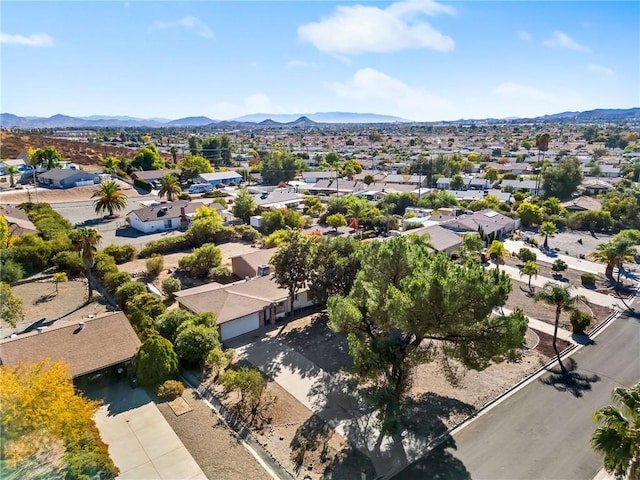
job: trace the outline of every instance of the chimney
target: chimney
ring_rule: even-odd
[[[188,221],[187,220],[185,211],[185,207],[184,206],[180,208],[181,221],[184,222]]]

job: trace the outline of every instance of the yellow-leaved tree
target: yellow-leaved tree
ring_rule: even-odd
[[[0,367],[0,464],[7,478],[18,478],[35,468],[55,476],[61,473],[67,478],[92,478],[113,479],[120,473],[109,456],[107,447],[101,439],[93,418],[100,404],[76,393],[66,363],[43,360],[35,363],[13,367],[5,365]]]

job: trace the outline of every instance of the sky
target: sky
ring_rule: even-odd
[[[0,111],[23,116],[50,116],[59,113],[74,116],[105,115],[174,119],[202,115],[218,121],[255,113],[359,112],[391,115],[414,121],[523,117],[600,108],[630,108],[640,106],[640,1],[454,1],[410,0],[394,2],[334,1],[90,1],[41,2],[3,0],[0,4]]]

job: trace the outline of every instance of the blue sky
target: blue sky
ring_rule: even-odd
[[[0,111],[25,116],[48,116],[59,113],[80,117],[95,114],[172,118],[201,115],[216,119],[228,119],[251,113],[305,113],[341,111],[387,114],[417,121],[453,120],[463,118],[534,116],[567,110],[640,107],[640,2],[580,1],[563,2],[479,1],[438,2],[426,0],[392,2],[266,1],[206,2],[92,1],[40,2],[3,0],[0,5],[1,73]]]

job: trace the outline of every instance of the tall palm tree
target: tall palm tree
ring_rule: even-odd
[[[496,266],[499,270],[499,265],[504,262],[504,260],[507,254],[506,248],[504,246],[503,242],[498,240],[494,240],[491,244],[487,250],[486,254],[490,257],[495,257],[496,261]]]
[[[538,150],[538,158],[539,156],[538,168],[539,168],[536,186],[536,194],[540,194],[539,193],[542,177],[542,172],[544,168],[544,153],[548,150],[551,137],[548,133],[536,135],[536,147]]]
[[[614,475],[616,479],[636,480],[640,478],[640,382],[632,387],[626,388],[618,387],[613,390],[612,397],[614,403],[620,405],[619,408],[613,405],[606,406],[594,412],[594,420],[601,424],[591,436],[590,442],[595,451],[603,456],[605,470],[609,473]]]
[[[96,214],[108,213],[109,218],[113,216],[115,211],[120,211],[125,209],[127,204],[126,200],[126,196],[121,190],[119,185],[113,180],[102,182],[99,186],[92,194],[91,198],[97,198],[94,202],[94,207]]]
[[[10,181],[10,186],[13,187],[15,186],[15,179],[14,177],[20,173],[16,166],[10,165],[12,166],[8,166],[5,170],[5,173],[9,175]]]
[[[168,174],[170,175],[166,175],[160,179],[160,186],[158,194],[159,197],[167,196],[166,197],[168,201],[174,201],[180,195],[182,191],[179,185],[177,176],[173,174]]]
[[[536,262],[531,260],[527,261],[520,271],[519,274],[520,276],[525,275],[529,275],[528,287],[530,291],[532,290],[531,283],[532,277],[537,277],[539,272],[540,268]]]
[[[634,244],[629,238],[623,237],[611,241],[597,246],[596,251],[589,253],[589,257],[600,262],[606,263],[605,276],[613,281],[613,270],[617,265],[618,269],[624,261],[633,261],[635,257],[636,251]],[[619,275],[615,286],[618,287],[619,281]]]
[[[81,257],[83,262],[84,274],[87,279],[88,285],[88,298],[90,302],[93,298],[93,290],[90,276],[90,272],[95,263],[94,254],[101,239],[101,236],[98,231],[92,228],[82,227],[72,231],[70,237],[73,245],[75,249]]]
[[[576,305],[578,301],[582,301],[586,303],[586,299],[581,296],[572,296],[571,291],[572,285],[560,285],[554,282],[550,281],[543,286],[542,290],[534,294],[534,301],[542,301],[552,306],[556,307],[553,340],[553,347],[557,357],[560,358],[556,343],[560,317],[562,311],[572,311],[576,309]]]
[[[556,233],[557,229],[556,224],[550,221],[541,223],[543,224],[540,227],[540,233],[544,235],[544,242],[543,246],[546,251],[548,248],[548,237]]]

